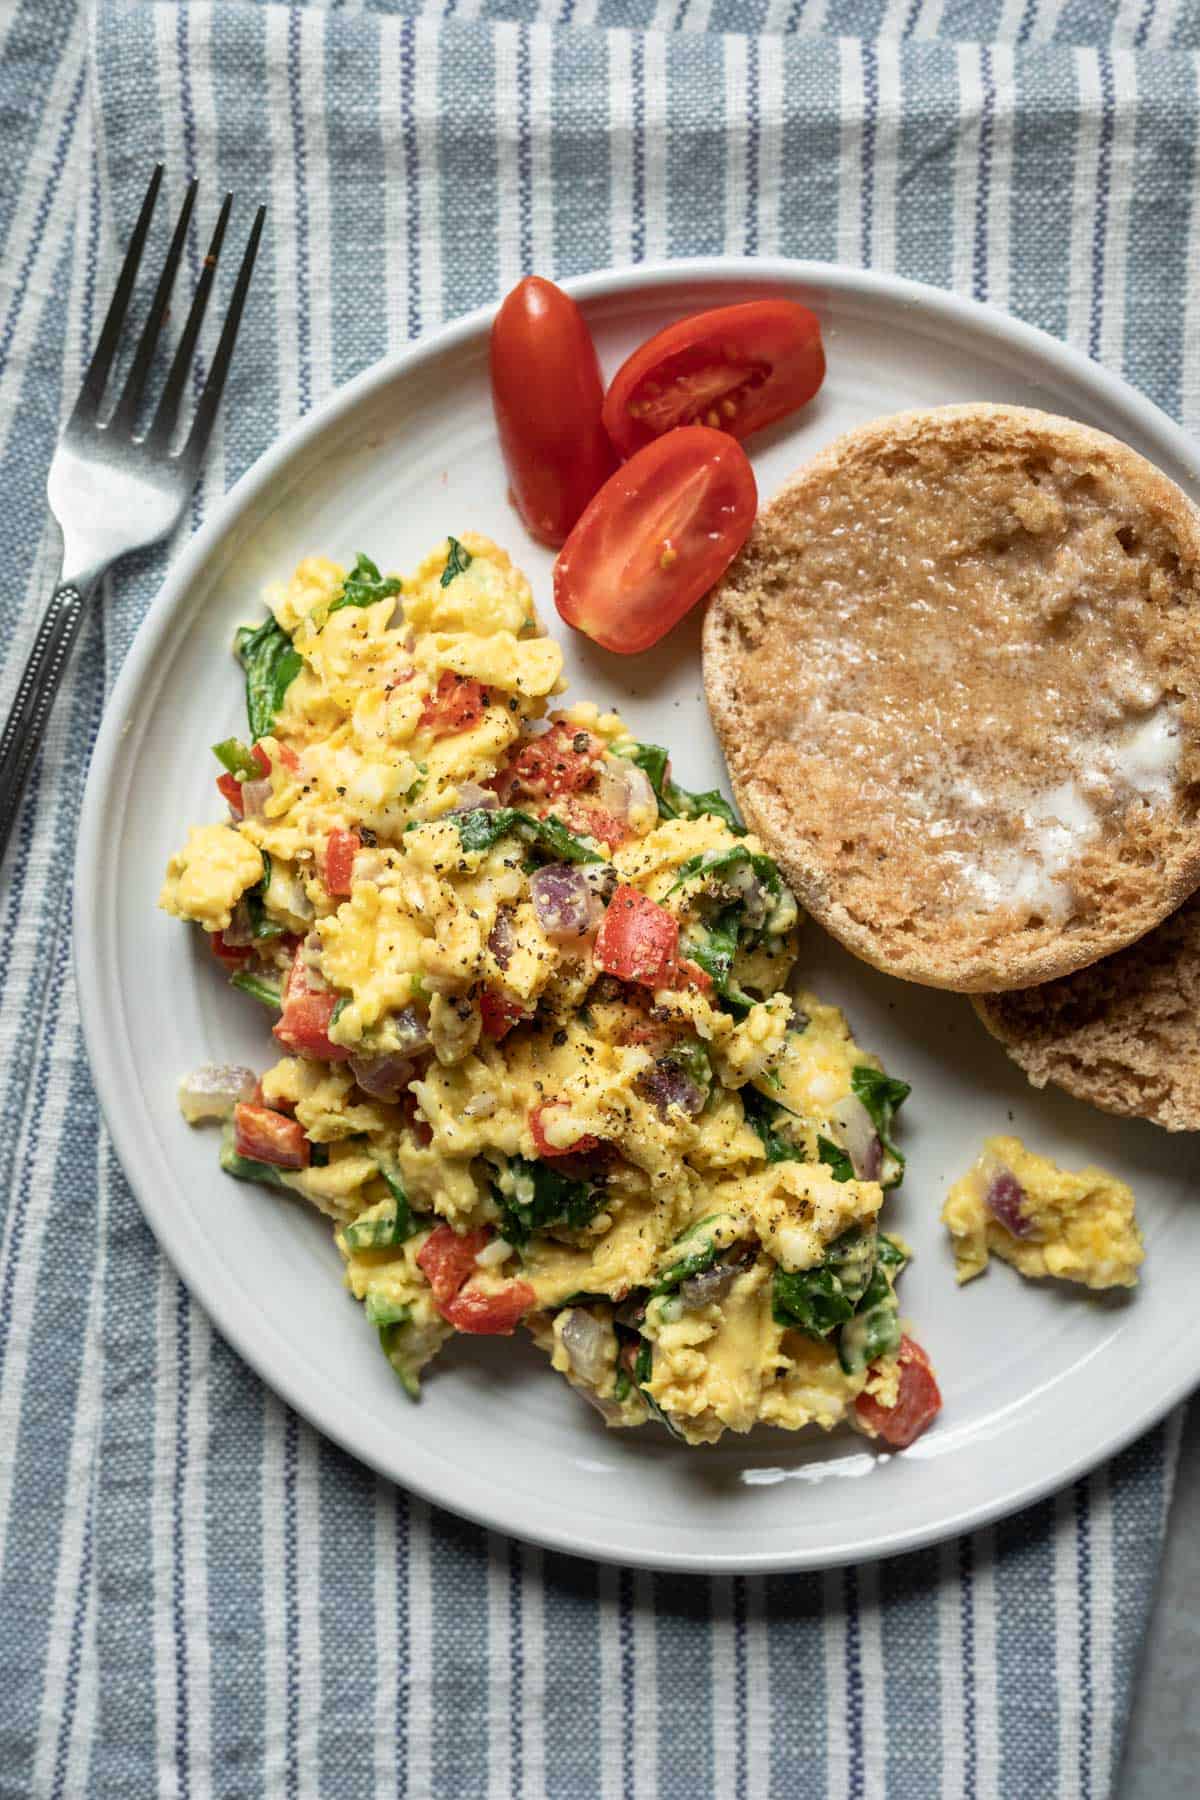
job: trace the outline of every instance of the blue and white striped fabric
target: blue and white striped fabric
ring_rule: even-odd
[[[161,577],[168,551],[124,565],[90,624],[29,793],[0,894],[0,1796],[181,1796],[646,1797],[1096,1797],[1110,1792],[1169,1501],[1175,1434],[1167,1426],[1055,1501],[936,1551],[827,1576],[709,1581],[604,1570],[487,1535],[381,1482],[310,1432],[225,1347],[156,1250],[112,1155],[87,1076],[70,965],[71,853],[88,754],[108,688]],[[5,706],[57,565],[43,476],[152,160],[166,160],[172,200],[195,171],[209,206],[226,186],[271,203],[271,223],[223,423],[188,528],[295,416],[389,348],[502,291],[526,268],[555,273],[706,251],[784,253],[889,268],[996,302],[1118,368],[1193,430],[1200,426],[1197,0],[458,0],[387,7],[0,0],[0,645]]]

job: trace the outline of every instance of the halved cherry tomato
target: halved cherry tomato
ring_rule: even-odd
[[[475,1270],[475,1258],[491,1239],[488,1229],[479,1228],[460,1235],[447,1224],[440,1224],[430,1234],[418,1253],[416,1260],[428,1281],[439,1309],[456,1294]]]
[[[630,457],[646,443],[677,426],[702,423],[742,439],[807,402],[819,388],[826,372],[819,322],[805,306],[785,299],[765,299],[712,310],[687,318],[659,332],[628,358],[611,382],[603,409],[604,425],[621,456]]]
[[[588,836],[605,843],[613,850],[630,839],[634,834],[627,821],[620,819],[611,811],[585,798],[570,800],[564,810],[564,821],[572,831],[579,835]]]
[[[482,719],[488,702],[487,690],[477,681],[448,670],[442,670],[436,690],[428,696],[419,719],[419,725],[430,727],[436,735],[451,735],[470,729]]]
[[[526,1313],[532,1310],[536,1304],[535,1289],[526,1281],[513,1279],[494,1289],[485,1289],[470,1281],[451,1299],[438,1307],[442,1316],[460,1332],[483,1335],[510,1335]]]
[[[554,548],[561,545],[588,503],[616,466],[616,458],[601,420],[603,389],[594,343],[577,305],[562,290],[543,278],[531,276],[519,282],[500,307],[491,332],[490,365],[494,409],[513,503],[532,536]]]
[[[309,1166],[310,1145],[299,1122],[265,1106],[249,1103],[239,1103],[234,1109],[234,1148],[239,1156],[281,1168],[300,1169]]]
[[[600,1140],[590,1133],[585,1133],[565,1144],[559,1144],[551,1141],[546,1134],[545,1126],[548,1116],[569,1110],[566,1101],[550,1100],[541,1103],[533,1108],[529,1115],[529,1124],[538,1157],[546,1159],[572,1155],[582,1155],[597,1148]]]
[[[351,892],[354,860],[362,846],[362,841],[357,832],[336,830],[329,834],[324,864],[324,881],[329,893],[336,896],[348,896]]]
[[[587,507],[557,558],[554,573],[554,599],[561,617],[605,648],[625,654],[640,652],[659,640],[715,584],[746,540],[754,521],[758,491],[746,453],[727,435],[702,426],[688,426],[650,442],[612,476]]]
[[[278,746],[281,759],[288,770],[293,773],[299,772],[301,764],[298,755],[287,745],[280,743]],[[254,748],[255,754],[259,753],[257,744]],[[265,772],[269,772],[269,764]]]
[[[351,1053],[347,1047],[334,1043],[327,1034],[338,997],[333,991],[309,988],[303,946],[296,953],[283,989],[281,1017],[274,1028],[274,1035],[284,1047],[298,1055],[330,1061],[346,1060]]]
[[[484,1035],[497,1041],[502,1039],[527,1016],[524,1008],[515,1000],[490,988],[484,988],[479,996],[482,1030]]]
[[[681,986],[692,986],[704,995],[712,991],[713,984],[712,977],[700,965],[688,958],[680,958],[678,965],[678,969]]]
[[[552,799],[581,790],[594,779],[597,760],[604,751],[603,741],[585,730],[573,728],[560,720],[543,734],[526,743],[514,759],[496,775],[493,786],[506,804],[515,796],[537,795]]]
[[[631,886],[621,885],[615,890],[598,930],[594,951],[595,962],[601,969],[622,979],[654,988],[673,986],[676,980],[679,932],[678,922],[672,913]]]
[[[929,1358],[921,1346],[907,1336],[902,1336],[898,1353],[899,1383],[897,1402],[892,1408],[883,1407],[873,1396],[863,1393],[854,1401],[857,1415],[888,1444],[899,1449],[907,1448],[930,1424],[941,1408],[942,1400]]]
[[[208,933],[211,950],[221,964],[229,970],[237,970],[250,960],[254,953],[253,945],[239,946],[225,944],[223,932]]]

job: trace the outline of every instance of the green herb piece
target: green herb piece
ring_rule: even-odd
[[[631,1391],[632,1383],[628,1370],[624,1365],[619,1363],[617,1367],[615,1382],[613,1392],[613,1399],[619,1404],[623,1403]]]
[[[910,1256],[897,1242],[880,1232],[877,1239],[876,1259],[878,1263],[895,1271],[893,1281],[907,1264]]]
[[[257,940],[269,939],[283,934],[283,926],[269,917],[265,909],[265,898],[271,879],[272,864],[270,854],[265,850],[260,850],[264,873],[259,882],[244,895],[252,935]]]
[[[745,835],[745,830],[731,805],[717,789],[694,794],[675,783],[669,776],[669,753],[664,747],[651,744],[627,744],[614,747],[616,753],[632,761],[645,772],[656,795],[660,819],[680,818],[691,819],[707,815],[721,819],[737,836]]]
[[[262,779],[262,769],[249,748],[238,738],[232,737],[212,746],[213,752],[227,771],[240,781]]]
[[[834,1179],[839,1182],[844,1182],[854,1179],[853,1164],[847,1152],[824,1136],[818,1136],[817,1145],[819,1161],[829,1167]]]
[[[532,1235],[552,1224],[562,1224],[575,1231],[585,1228],[604,1201],[603,1191],[582,1180],[572,1179],[546,1163],[516,1156],[509,1159],[503,1182],[493,1183],[493,1192],[501,1213],[501,1230],[504,1238],[518,1248],[523,1247]]]
[[[404,1316],[377,1325],[380,1347],[409,1398],[414,1401],[420,1398],[419,1372],[404,1353],[404,1342],[409,1333],[410,1308],[397,1306],[393,1309]],[[366,1306],[370,1318],[370,1298]]]
[[[862,1102],[874,1123],[884,1154],[880,1175],[881,1186],[887,1189],[899,1185],[904,1175],[905,1159],[890,1135],[895,1114],[911,1091],[910,1085],[866,1065],[860,1065],[851,1072],[852,1091]]]
[[[878,1358],[896,1353],[901,1339],[898,1304],[882,1260],[877,1260],[870,1282],[854,1315],[843,1327],[839,1335],[838,1354],[841,1367],[848,1374],[859,1373]]]
[[[448,537],[449,551],[445,567],[440,578],[440,584],[444,589],[459,575],[466,571],[473,560],[472,556],[453,535]]]
[[[256,741],[271,732],[289,686],[302,667],[302,660],[291,639],[272,615],[268,616],[258,628],[242,627],[235,636],[235,652],[245,671],[247,712],[252,739]]]
[[[672,1293],[683,1281],[708,1269],[736,1238],[735,1222],[728,1213],[714,1213],[703,1218],[691,1226],[674,1241],[667,1253],[672,1259],[666,1268],[661,1270],[654,1285],[650,1290],[650,1297]],[[728,1228],[722,1241],[718,1241],[718,1232],[722,1225]]]
[[[382,599],[396,596],[401,592],[402,584],[398,578],[383,578],[376,564],[363,554],[359,552],[354,568],[345,579],[341,591],[329,605],[326,618],[345,607],[364,608]]]
[[[551,860],[579,863],[595,863],[605,859],[554,818],[539,819],[513,808],[476,809],[453,816],[464,851],[486,851],[510,831],[532,848],[549,856]]]
[[[246,971],[239,971],[230,977],[231,985],[245,992],[273,1011],[278,1012],[281,1008],[281,990],[279,984]]]
[[[369,1290],[365,1302],[366,1315],[370,1323],[378,1327],[407,1323],[411,1317],[411,1307],[407,1304],[390,1300]]]
[[[285,1187],[280,1170],[272,1165],[242,1156],[235,1150],[232,1127],[228,1127],[223,1136],[219,1157],[219,1165],[223,1171],[240,1180],[281,1188]]]
[[[786,1328],[799,1329],[807,1335],[822,1339],[851,1318],[868,1287],[875,1263],[875,1232],[855,1225],[828,1246],[822,1263],[793,1273],[777,1267],[773,1281],[772,1308],[775,1322]]]

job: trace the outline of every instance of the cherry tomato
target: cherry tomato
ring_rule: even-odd
[[[242,785],[231,773],[224,773],[216,777],[216,785],[235,816],[240,819],[243,815]]]
[[[898,1353],[899,1387],[896,1404],[890,1408],[883,1407],[873,1396],[863,1393],[855,1401],[856,1413],[888,1444],[899,1449],[907,1448],[927,1427],[941,1409],[942,1400],[929,1358],[921,1346],[907,1336],[902,1336]]]
[[[486,1290],[472,1281],[464,1285],[455,1296],[439,1307],[442,1316],[460,1332],[485,1335],[511,1335],[517,1324],[536,1305],[536,1294],[531,1285],[523,1280],[510,1280],[498,1288]]]
[[[672,986],[677,978],[679,926],[674,915],[632,886],[620,885],[615,891],[599,927],[594,952],[595,963],[602,969],[620,978],[654,988]]]
[[[351,892],[354,860],[362,846],[361,837],[354,831],[336,830],[330,833],[327,843],[324,865],[324,884],[332,896],[348,896]]]
[[[532,536],[554,548],[562,544],[587,504],[616,466],[616,458],[601,419],[603,387],[594,345],[579,308],[562,290],[543,278],[531,276],[519,282],[500,307],[491,332],[490,365],[494,409],[513,503]]]
[[[543,734],[527,742],[513,760],[497,774],[493,784],[505,804],[515,804],[514,795],[521,798],[535,796],[550,799],[577,792],[594,780],[597,760],[604,750],[603,741],[585,730],[577,730],[559,720]]]
[[[529,1124],[538,1158],[547,1159],[570,1155],[584,1154],[597,1148],[600,1140],[590,1133],[586,1133],[563,1145],[550,1140],[546,1132],[546,1123],[555,1113],[569,1110],[565,1101],[552,1100],[541,1103],[533,1108],[529,1115]]]
[[[214,932],[208,934],[212,952],[223,966],[232,971],[240,969],[253,957],[254,950],[252,945],[238,946],[226,944],[223,932]]]
[[[284,986],[281,1016],[274,1028],[274,1035],[284,1047],[296,1054],[331,1061],[346,1060],[351,1053],[347,1047],[334,1043],[327,1035],[338,996],[330,990],[310,989],[302,946],[297,951]]]
[[[475,1270],[475,1258],[490,1240],[490,1233],[483,1227],[459,1235],[448,1224],[440,1224],[430,1234],[418,1253],[416,1260],[428,1281],[439,1309],[455,1295]]]
[[[418,722],[430,728],[434,735],[453,735],[469,729],[482,720],[487,704],[487,690],[477,681],[448,670],[442,670],[436,690],[428,696]]]
[[[239,1156],[283,1168],[300,1169],[309,1166],[310,1146],[302,1128],[298,1122],[264,1106],[250,1103],[239,1103],[234,1110],[234,1148]]]
[[[716,309],[687,318],[661,331],[630,356],[613,379],[604,403],[603,420],[611,440],[623,458],[675,426],[702,423],[742,439],[807,402],[819,388],[826,372],[819,322],[807,308],[786,299],[767,299]]]
[[[755,518],[758,491],[746,453],[729,436],[702,426],[688,426],[650,442],[613,475],[588,506],[560,552],[554,571],[554,600],[562,618],[607,649],[630,655],[648,648],[674,626],[719,579],[748,536]]]

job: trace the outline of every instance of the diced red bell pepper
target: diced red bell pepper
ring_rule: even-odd
[[[251,746],[251,754],[258,766],[262,777],[265,778],[271,774],[272,765],[270,757],[261,743],[257,742]],[[286,757],[287,753],[281,745],[281,755]]]
[[[700,965],[688,958],[680,958],[678,964],[679,985],[695,987],[703,994],[709,994],[713,987],[712,977]]]
[[[481,1335],[511,1335],[518,1323],[536,1304],[536,1294],[531,1284],[515,1278],[494,1289],[485,1289],[474,1282],[467,1282],[454,1297],[439,1308],[442,1316],[460,1332]]]
[[[237,817],[241,818],[243,813],[242,784],[231,774],[226,772],[216,777],[216,784],[219,791]]]
[[[428,696],[419,719],[419,724],[430,728],[436,736],[460,733],[471,728],[483,718],[488,702],[487,690],[478,681],[445,669],[440,675],[436,690]]]
[[[621,885],[615,891],[599,927],[593,956],[599,967],[623,980],[635,982],[653,989],[673,986],[678,976],[679,925],[674,915],[632,886]]]
[[[354,860],[362,846],[362,840],[356,831],[336,830],[330,833],[327,843],[324,865],[324,883],[330,894],[337,896],[347,896],[351,893]]]
[[[907,1448],[926,1429],[941,1409],[942,1400],[930,1360],[922,1347],[909,1337],[903,1336],[898,1350],[899,1386],[896,1404],[890,1408],[882,1406],[872,1395],[861,1393],[854,1403],[858,1417],[891,1446],[898,1449]]]
[[[544,1159],[584,1154],[597,1148],[600,1141],[594,1134],[586,1133],[564,1145],[553,1144],[546,1136],[545,1125],[548,1115],[569,1110],[567,1102],[556,1100],[541,1102],[532,1109],[529,1115],[529,1125],[534,1142],[537,1156]]]
[[[333,991],[310,988],[302,946],[296,953],[284,986],[281,1016],[274,1028],[274,1035],[285,1048],[299,1055],[331,1061],[346,1060],[351,1053],[347,1047],[334,1043],[327,1034],[338,997]]]
[[[528,1016],[523,1007],[514,999],[491,988],[484,988],[479,996],[482,1030],[485,1036],[497,1041],[501,1040],[517,1025]]]
[[[476,1269],[475,1258],[490,1240],[491,1234],[486,1228],[479,1228],[460,1235],[447,1224],[442,1223],[435,1228],[417,1254],[417,1262],[427,1278],[440,1311],[456,1294]]]
[[[285,1169],[303,1169],[310,1163],[310,1145],[299,1122],[265,1106],[251,1103],[239,1103],[234,1110],[234,1146],[239,1156]]]

